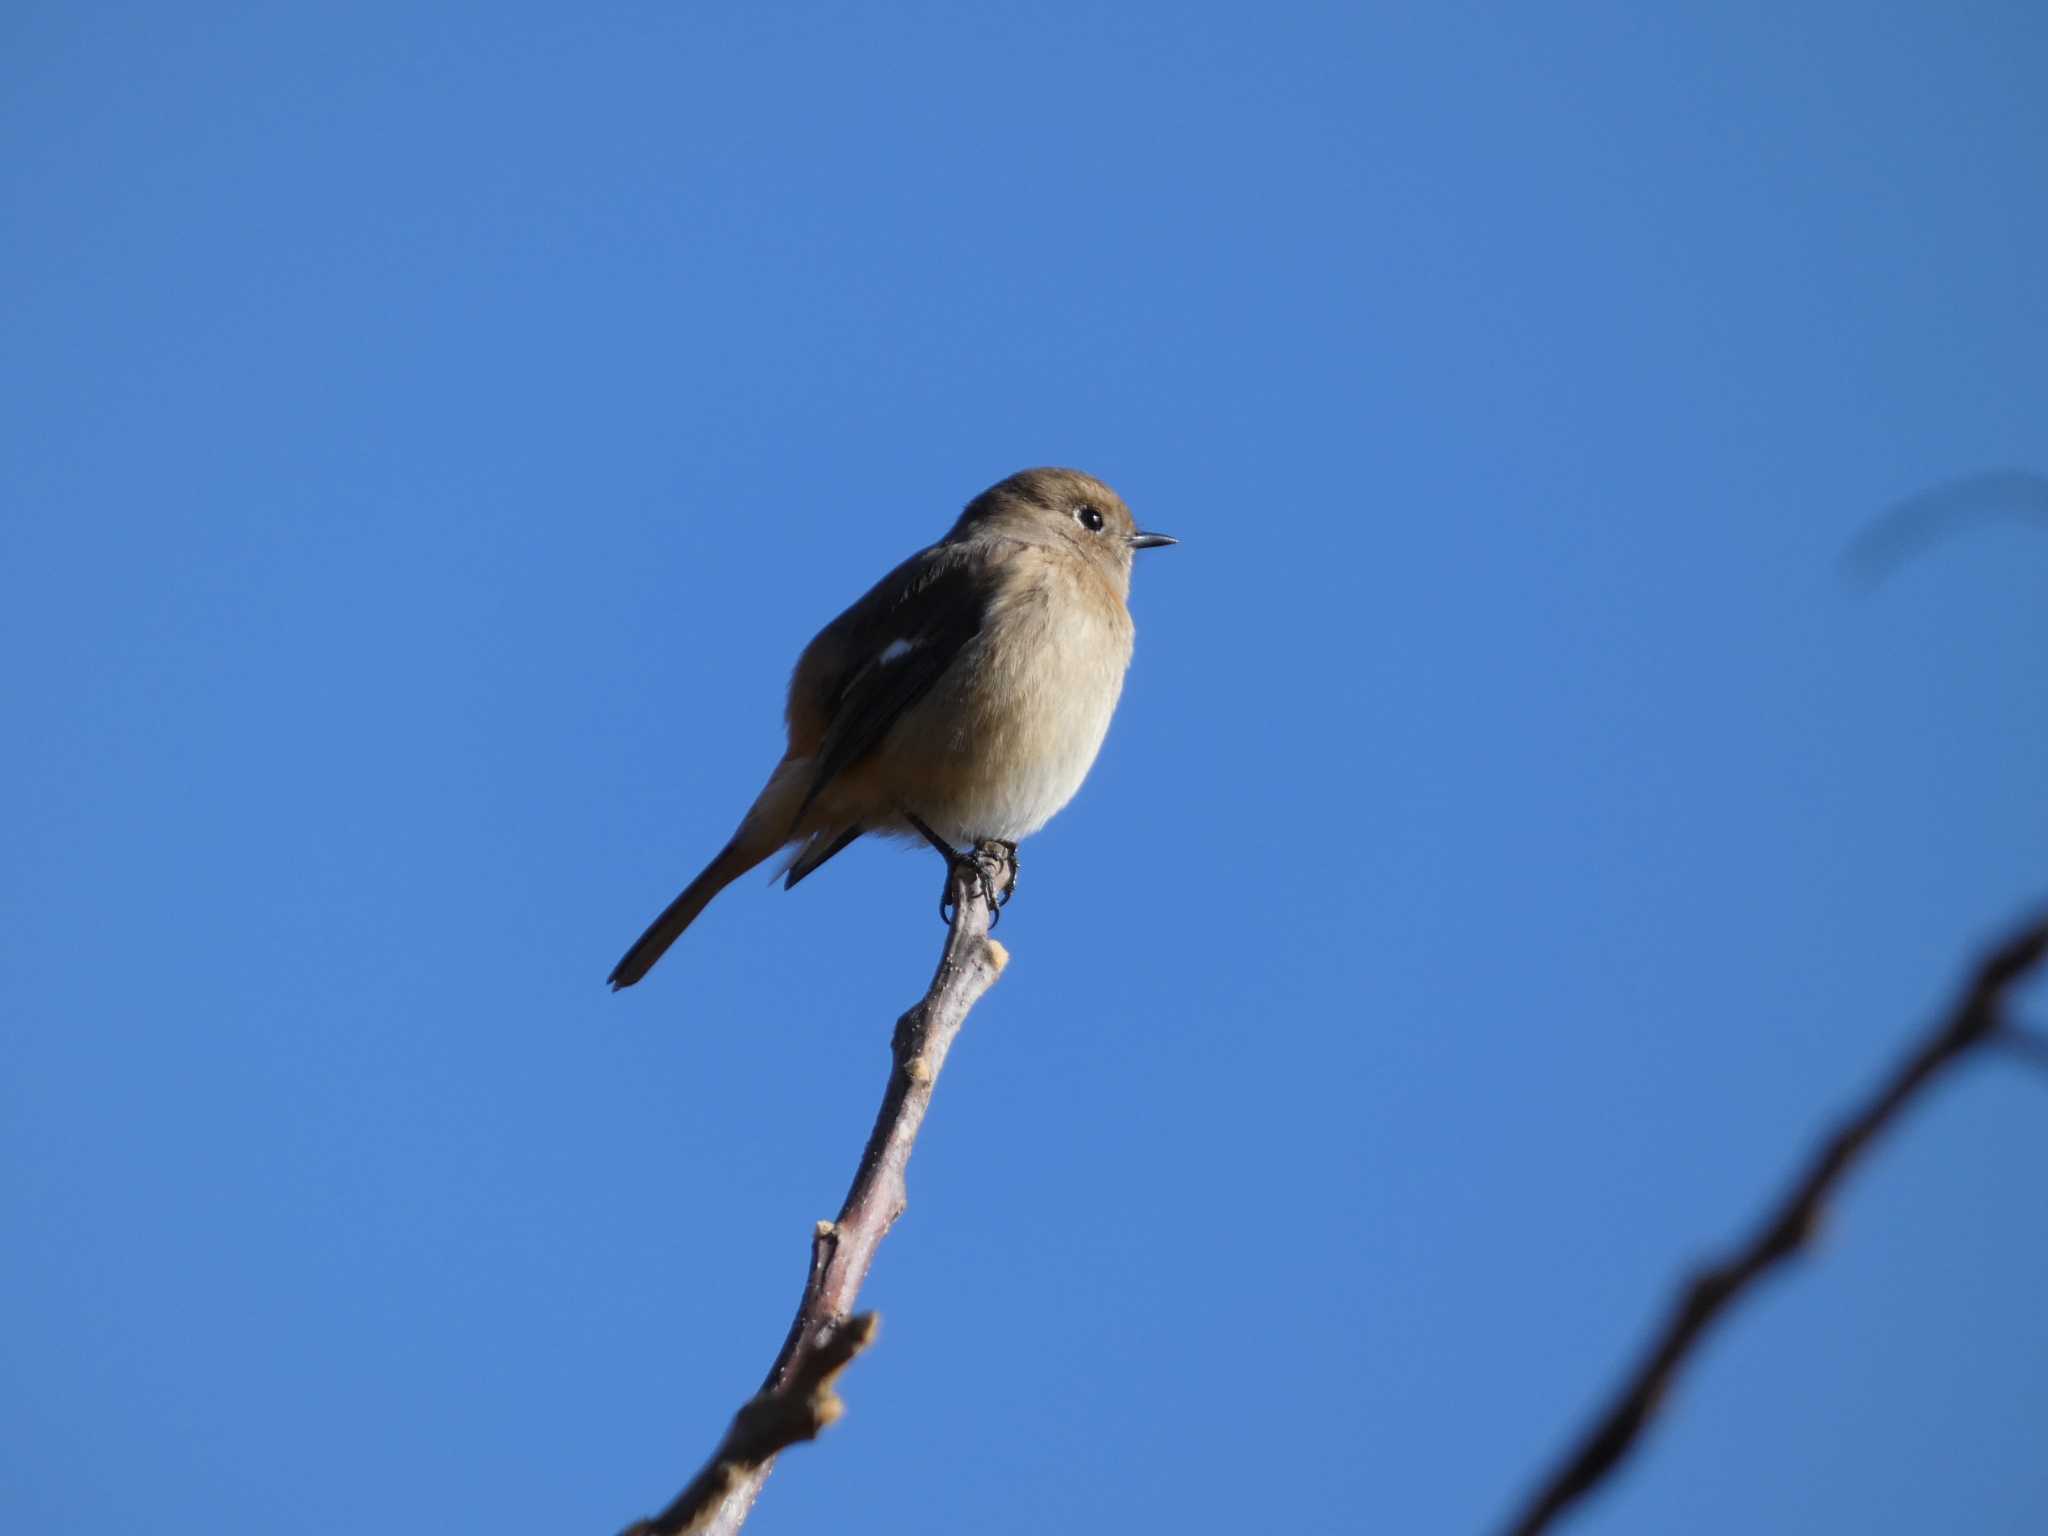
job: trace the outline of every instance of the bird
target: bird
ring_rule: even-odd
[[[1119,700],[1135,640],[1128,599],[1134,554],[1179,542],[1166,534],[1141,531],[1125,501],[1103,482],[1078,470],[1045,466],[1015,473],[972,498],[945,537],[902,562],[810,640],[794,667],[786,704],[787,749],[728,842],[626,951],[607,978],[614,992],[639,982],[722,889],[785,849],[778,873],[791,889],[863,835],[923,839],[948,859],[948,892],[955,871],[969,865],[995,912],[992,869],[1006,868],[1005,901],[1014,887],[1016,845],[1042,828],[1075,795],[1094,763]]]

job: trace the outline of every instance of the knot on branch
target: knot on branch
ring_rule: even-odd
[[[878,1318],[872,1313],[823,1324],[812,1332],[784,1381],[760,1391],[740,1409],[710,1462],[662,1514],[630,1526],[621,1536],[696,1536],[711,1529],[730,1497],[741,1491],[750,1477],[787,1447],[814,1439],[844,1413],[844,1406],[835,1389],[836,1379],[877,1334]]]
[[[843,1415],[844,1405],[835,1390],[836,1379],[851,1361],[873,1341],[878,1329],[878,1316],[870,1312],[841,1321],[829,1321],[815,1330],[788,1381],[776,1387],[762,1390],[738,1411],[723,1450],[745,1467],[758,1466],[788,1446],[812,1439]]]

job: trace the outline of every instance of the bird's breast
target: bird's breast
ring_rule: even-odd
[[[913,809],[940,831],[964,844],[989,836],[1015,842],[1040,829],[1078,790],[1098,754],[1117,704],[1132,651],[1133,627],[1123,601],[1092,573],[1045,561],[1026,577],[1009,582],[978,634],[930,696],[906,716],[891,745]]]

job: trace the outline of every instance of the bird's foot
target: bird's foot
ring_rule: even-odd
[[[1017,884],[1016,844],[998,839],[982,839],[970,853],[961,853],[910,811],[903,812],[910,824],[947,860],[948,875],[940,897],[940,916],[950,928],[958,913],[954,892],[956,879],[964,890],[976,890],[989,910],[992,931]]]
[[[942,920],[949,926],[955,921],[957,910],[955,893],[957,880],[960,889],[978,894],[988,909],[990,931],[994,929],[1015,886],[1016,878],[1013,846],[993,840],[983,840],[968,854],[954,853],[949,860],[949,871],[940,906]]]

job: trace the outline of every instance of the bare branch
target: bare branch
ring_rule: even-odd
[[[874,1337],[876,1318],[850,1314],[880,1243],[908,1204],[905,1170],[943,1064],[971,1008],[1001,975],[1008,953],[989,936],[992,915],[979,880],[962,863],[949,879],[949,898],[956,910],[936,972],[923,999],[898,1019],[893,1039],[893,1066],[882,1105],[837,1220],[816,1224],[809,1271],[793,1325],[759,1393],[743,1407],[709,1463],[661,1514],[630,1526],[624,1536],[728,1536],[742,1527],[781,1449],[814,1437],[843,1411],[833,1380]],[[999,845],[984,844],[982,862],[991,862]],[[1000,866],[994,870],[998,886],[1007,884]]]
[[[1856,1159],[1941,1070],[1969,1050],[1999,1036],[2002,1006],[2010,989],[2048,956],[2048,919],[2042,919],[1995,949],[1981,962],[1969,987],[1928,1037],[1866,1103],[1839,1125],[1798,1180],[1731,1259],[1699,1272],[1684,1289],[1652,1347],[1626,1379],[1618,1395],[1507,1527],[1516,1536],[1532,1536],[1548,1528],[1559,1514],[1608,1477],[1634,1446],[1681,1366],[1690,1358],[1713,1321],[1762,1275],[1800,1250],[1814,1231],[1824,1206]]]

